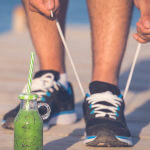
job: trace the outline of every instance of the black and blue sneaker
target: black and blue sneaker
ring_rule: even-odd
[[[73,90],[71,84],[72,83],[67,82],[67,88],[62,85],[59,81],[59,73],[55,71],[49,70],[51,71],[40,71],[36,73],[32,82],[32,93],[37,94],[38,96],[38,102],[41,103],[45,103],[49,105],[51,109],[51,113],[48,119],[44,120],[44,129],[48,129],[51,125],[61,124],[65,125],[66,124],[70,124],[74,123],[77,119],[77,116],[74,109],[74,97]],[[19,104],[16,108],[10,111],[4,115],[2,122],[2,127],[9,129],[13,129],[14,127],[13,122],[19,110],[19,106],[20,108]],[[44,106],[42,111],[42,106],[39,110],[39,111],[42,115],[45,111],[45,110]]]
[[[83,110],[86,126],[86,138],[84,141],[85,144],[89,146],[100,147],[125,147],[132,146],[132,140],[131,135],[127,126],[124,115],[124,109],[125,105],[123,100],[123,96],[121,95],[120,91],[117,86],[103,82],[100,82],[96,81],[91,83],[89,88],[90,90],[90,94],[87,94],[84,101],[83,106]]]

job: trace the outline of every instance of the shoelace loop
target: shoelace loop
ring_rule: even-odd
[[[90,107],[92,110],[91,114],[95,114],[96,119],[98,117],[105,117],[106,115],[110,118],[116,119],[116,118],[118,115],[117,110],[119,110],[121,105],[122,99],[116,95],[114,95],[109,91],[106,92],[93,94],[91,96],[87,97],[88,104],[90,104]],[[111,105],[107,105],[103,102],[106,102]],[[103,111],[106,110],[108,111]]]
[[[54,89],[58,91],[59,89],[59,82],[56,82],[54,79],[54,75],[51,73],[46,73],[46,74],[38,78],[33,79],[31,88],[32,92],[38,95],[38,100],[41,100],[42,96],[46,94],[47,90],[48,91],[52,93],[54,90]],[[26,93],[27,85],[25,85],[25,87],[23,91],[23,93]]]

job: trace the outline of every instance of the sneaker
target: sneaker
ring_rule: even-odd
[[[73,90],[71,84],[72,83],[67,82],[67,88],[62,85],[59,81],[59,73],[54,71],[40,71],[36,73],[32,82],[32,93],[37,94],[38,96],[38,102],[41,103],[46,103],[50,106],[51,110],[51,114],[47,119],[43,121],[43,126],[45,130],[49,128],[50,125],[63,124],[70,124],[74,123],[77,119],[77,116],[74,109],[74,97]],[[13,123],[16,116],[19,110],[20,106],[18,104],[18,106],[4,115],[2,122],[2,127],[9,129],[13,129],[14,127]],[[39,112],[41,115],[44,111],[44,109],[40,108],[39,111]],[[23,94],[24,92],[25,90],[23,90]],[[25,88],[26,89],[26,85]]]
[[[89,146],[102,147],[125,147],[132,146],[132,140],[131,135],[127,126],[124,115],[124,109],[125,105],[123,100],[123,96],[120,94],[120,90],[115,86],[114,85],[102,82],[101,82],[96,81],[91,83],[89,88],[90,90],[91,95],[89,94],[86,95],[83,105],[83,109],[84,117],[86,125],[86,137],[84,141],[85,144]]]

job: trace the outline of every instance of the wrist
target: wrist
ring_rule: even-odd
[[[148,0],[134,0],[134,3],[136,7],[140,10],[141,14],[141,16],[145,16],[150,15],[150,1]]]

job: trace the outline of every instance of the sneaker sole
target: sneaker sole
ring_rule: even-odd
[[[77,113],[76,115],[75,111],[66,111],[64,112],[58,113],[58,114],[52,117],[48,123],[43,125],[43,129],[46,130],[48,130],[50,126],[55,125],[67,125],[75,123],[77,120]]]
[[[43,129],[44,131],[48,130],[51,125],[67,125],[72,124],[77,121],[77,113],[76,115],[75,111],[65,111],[67,112],[62,112],[56,115],[50,119],[50,121],[46,124],[45,122],[43,125]],[[10,121],[8,121],[2,120],[1,125],[3,128],[13,130],[14,128],[14,124],[12,120]]]
[[[13,130],[14,129],[14,125],[13,121],[9,121],[3,120],[1,121],[1,125],[4,129],[8,129]]]
[[[107,135],[103,134],[105,135],[100,134],[102,135],[100,136],[89,136],[84,140],[84,144],[88,145],[86,146],[101,147],[131,147],[132,145],[132,139],[131,137],[119,136],[109,135],[111,134]]]

